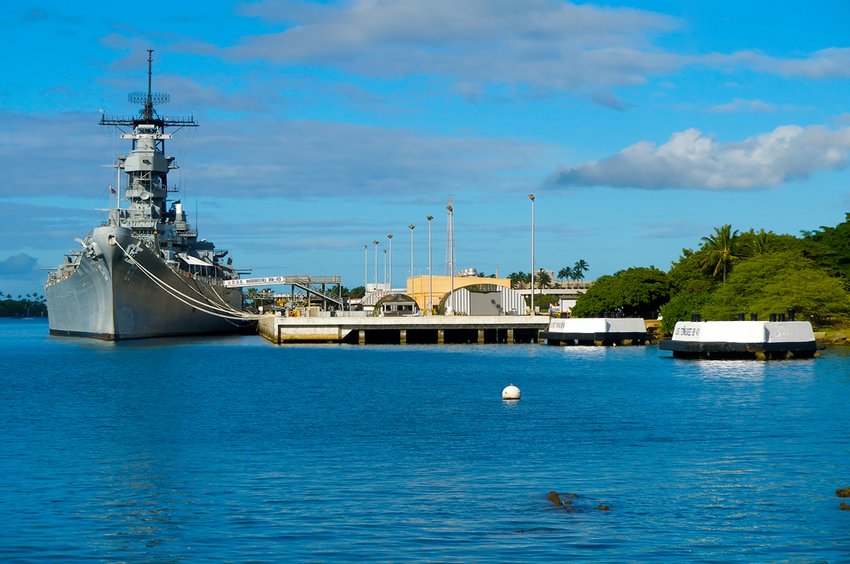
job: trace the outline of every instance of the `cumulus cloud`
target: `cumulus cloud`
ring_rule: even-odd
[[[605,186],[629,188],[658,189],[745,190],[776,186],[788,181],[802,178],[821,170],[842,168],[847,165],[850,146],[850,128],[832,130],[819,126],[804,127],[790,125],[778,127],[770,132],[733,143],[721,143],[695,129],[674,133],[666,143],[657,145],[649,141],[639,142],[608,158],[558,170],[550,180],[554,186]]]
[[[38,259],[23,252],[0,260],[0,293],[7,293],[13,296],[27,294],[34,291],[38,293],[42,292],[43,285],[46,280],[46,274],[39,269]]]
[[[0,276],[28,274],[36,270],[38,262],[36,258],[23,253],[16,254],[0,261]]]

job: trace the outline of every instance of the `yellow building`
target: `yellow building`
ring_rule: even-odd
[[[435,307],[439,305],[442,299],[450,293],[452,286],[452,278],[448,276],[433,276],[423,275],[407,279],[407,294],[413,298],[423,312],[429,313],[429,303]],[[455,290],[463,287],[481,284],[490,284],[510,288],[511,284],[510,278],[495,278],[471,276],[455,276],[453,282]],[[429,297],[429,281],[432,292]]]

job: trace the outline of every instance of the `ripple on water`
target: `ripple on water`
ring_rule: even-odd
[[[846,353],[827,350],[820,359],[798,362],[686,362],[665,357],[656,347],[601,348],[517,346],[443,347],[274,347],[250,337],[109,344],[48,338],[44,324],[19,325],[0,321],[0,354],[6,369],[0,373],[0,517],[7,527],[0,539],[1,559],[153,560],[228,559],[522,560],[576,558],[601,561],[688,560],[714,561],[841,560],[850,541],[845,512],[838,511],[834,489],[850,485],[846,475],[850,422],[845,400],[850,380]],[[550,490],[579,494],[568,509],[558,508],[545,498]],[[521,402],[503,403],[499,393],[510,382],[523,389]]]

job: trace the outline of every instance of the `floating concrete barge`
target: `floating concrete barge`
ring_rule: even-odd
[[[289,317],[265,316],[258,323],[260,335],[276,344],[295,343],[399,344],[461,344],[538,343],[540,336],[549,324],[549,316],[434,316],[412,317]]]
[[[554,318],[550,320],[548,330],[541,336],[550,345],[582,345],[586,346],[637,345],[644,345],[650,341],[650,337],[646,330],[645,321],[640,318]]]
[[[681,358],[735,359],[766,359],[811,358],[816,354],[817,348],[814,334],[810,323],[798,321],[694,321],[676,323],[672,339],[660,341],[659,349],[672,351],[674,357]]]

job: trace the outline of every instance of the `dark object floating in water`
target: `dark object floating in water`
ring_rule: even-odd
[[[840,502],[839,504],[839,508],[842,510],[850,510],[850,505],[844,502]]]
[[[574,513],[582,508],[573,506],[573,500],[580,497],[575,493],[566,493],[560,494],[556,491],[553,490],[547,493],[547,500],[551,502],[558,507],[569,513]],[[603,504],[599,504],[596,508],[603,511],[610,511],[609,507]]]
[[[850,487],[845,487],[847,488],[841,488],[836,490],[836,493],[835,491],[837,497],[846,498],[850,497]]]

